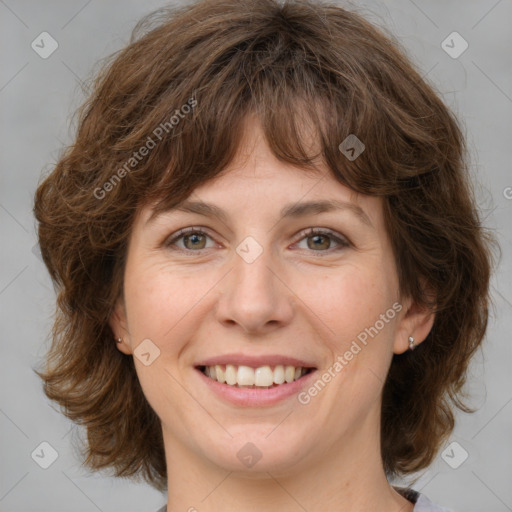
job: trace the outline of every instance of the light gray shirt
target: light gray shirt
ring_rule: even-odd
[[[415,506],[412,512],[455,512],[451,509],[446,508],[435,504],[431,501],[424,495],[420,494],[417,501],[415,502]]]

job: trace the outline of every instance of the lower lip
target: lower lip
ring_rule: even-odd
[[[271,388],[242,388],[221,383],[208,377],[200,370],[196,368],[196,371],[208,387],[212,391],[222,399],[238,406],[255,407],[261,407],[270,406],[299,393],[301,389],[307,386],[317,371],[314,370],[295,381],[287,383]]]

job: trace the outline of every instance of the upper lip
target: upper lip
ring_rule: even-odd
[[[283,355],[274,354],[254,356],[250,356],[246,354],[227,354],[223,355],[220,355],[206,359],[196,364],[196,366],[206,366],[225,365],[229,364],[237,366],[243,365],[255,368],[268,365],[269,366],[276,366],[278,365],[299,367],[306,368],[315,368],[315,365],[309,362],[292,357]]]

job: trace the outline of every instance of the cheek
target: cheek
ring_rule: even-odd
[[[170,423],[168,415],[171,410],[177,425],[186,424],[187,415],[191,414],[190,397],[180,383],[183,379],[178,356],[197,328],[197,322],[191,321],[192,315],[202,314],[200,298],[211,286],[199,279],[174,272],[156,265],[151,267],[140,265],[137,269],[128,267],[125,277],[125,297],[133,350],[145,339],[151,340],[160,352],[147,367],[134,355],[135,367],[141,387],[146,398],[159,417]],[[151,359],[155,353],[155,349],[150,346]],[[205,290],[199,289],[204,286]]]
[[[366,328],[373,325],[380,315],[386,312],[393,304],[395,295],[395,289],[386,277],[386,273],[382,271],[380,265],[373,267],[352,265],[339,272],[316,278],[304,277],[301,281],[300,290],[297,294],[303,301],[321,320],[328,334],[328,338],[333,339],[335,344],[349,342]]]
[[[130,331],[134,338],[135,343],[145,338],[154,339],[157,344],[163,348],[168,344],[177,349],[176,344],[178,340],[186,340],[190,330],[196,328],[197,324],[189,320],[201,313],[205,302],[205,298],[218,280],[212,273],[184,272],[161,265],[141,266],[132,272],[128,266],[125,278],[125,295]]]
[[[130,327],[133,334],[134,329],[136,333],[148,337],[158,337],[165,324],[169,326],[172,322],[174,317],[173,308],[169,307],[173,299],[170,286],[169,279],[164,276],[158,279],[150,275],[142,273],[127,279],[128,284],[125,288],[128,317],[130,320]]]

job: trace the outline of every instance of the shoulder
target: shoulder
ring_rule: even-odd
[[[396,490],[405,497],[416,504],[412,512],[454,512],[453,510],[434,504],[429,498],[415,490],[407,488],[399,488],[395,487]],[[167,508],[165,504],[163,507],[155,512],[167,512]]]
[[[446,508],[438,505],[432,502],[429,498],[420,493],[414,507],[413,512],[455,512],[451,509]]]
[[[434,503],[426,496],[415,490],[411,488],[393,486],[395,490],[403,496],[410,501],[415,504],[413,512],[455,512],[451,509],[446,508],[438,505]]]

